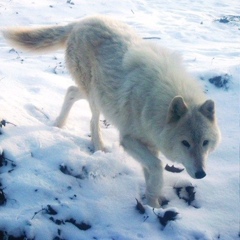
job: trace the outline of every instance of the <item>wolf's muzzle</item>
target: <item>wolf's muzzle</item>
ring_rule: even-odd
[[[197,179],[201,179],[205,177],[206,175],[205,171],[201,170],[203,171],[199,171],[195,173],[196,180]]]

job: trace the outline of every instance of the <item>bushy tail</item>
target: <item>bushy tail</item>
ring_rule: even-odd
[[[12,45],[24,50],[29,50],[35,52],[43,52],[52,51],[57,49],[64,48],[69,35],[73,28],[75,23],[64,26],[53,26],[34,28],[13,28],[7,29],[2,31],[4,38],[9,41]]]

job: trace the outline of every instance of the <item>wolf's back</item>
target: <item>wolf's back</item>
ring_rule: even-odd
[[[57,49],[64,48],[69,35],[73,28],[75,23],[63,26],[50,26],[46,27],[28,28],[23,27],[13,28],[7,29],[2,31],[4,38],[9,41],[12,45],[20,48],[24,50],[29,50],[35,52],[45,52],[52,51]]]

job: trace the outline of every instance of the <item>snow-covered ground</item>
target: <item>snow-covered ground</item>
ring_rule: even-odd
[[[66,89],[73,84],[65,68],[63,51],[42,55],[34,55],[11,48],[0,36],[0,121],[5,120],[16,125],[8,123],[1,127],[0,144],[5,156],[0,158],[0,240],[9,235],[13,239],[58,240],[112,239],[116,240],[159,239],[189,240],[196,239],[207,240],[216,239],[227,240],[240,238],[239,225],[239,116],[240,44],[240,2],[236,0],[223,1],[219,0],[200,1],[182,0],[178,1],[148,0],[99,0],[95,1],[81,0],[20,0],[0,1],[0,27],[26,25],[30,26],[65,23],[96,13],[113,16],[130,24],[143,37],[156,38],[145,41],[153,41],[180,52],[183,56],[184,63],[190,72],[203,84],[208,96],[216,102],[218,119],[222,132],[222,142],[216,151],[209,157],[207,177],[201,180],[192,180],[185,171],[178,173],[165,172],[165,183],[164,192],[169,202],[163,209],[154,209],[144,205],[146,212],[142,215],[136,208],[136,198],[140,201],[145,189],[142,171],[139,165],[123,151],[119,144],[117,131],[102,118],[102,128],[105,141],[110,153],[91,152],[89,121],[91,116],[88,105],[85,101],[79,101],[74,105],[66,126],[62,130],[52,126],[60,109]],[[158,220],[169,208],[179,213],[175,221],[169,221],[165,227]],[[175,188],[193,185],[196,199],[189,204],[181,198],[185,194],[183,189]]]

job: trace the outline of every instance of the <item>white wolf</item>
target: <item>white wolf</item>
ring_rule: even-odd
[[[142,165],[144,172],[146,184],[146,193],[147,203],[153,207],[160,207],[161,201],[161,191],[163,183],[163,170],[162,163],[158,156],[159,150],[169,159],[183,164],[191,177],[199,179],[205,177],[205,165],[208,155],[216,146],[220,138],[220,132],[216,122],[214,101],[207,99],[198,83],[187,74],[178,56],[174,53],[141,39],[130,27],[123,23],[103,16],[94,16],[63,26],[52,26],[40,28],[32,28],[8,29],[3,32],[4,37],[15,45],[35,52],[48,51],[60,48],[66,48],[66,63],[69,70],[78,87],[73,86],[68,89],[61,112],[56,122],[56,126],[62,126],[74,102],[80,99],[87,99],[92,113],[91,125],[91,136],[95,150],[104,150],[99,127],[99,118],[100,112],[116,126],[120,134],[120,142],[124,149]]]

